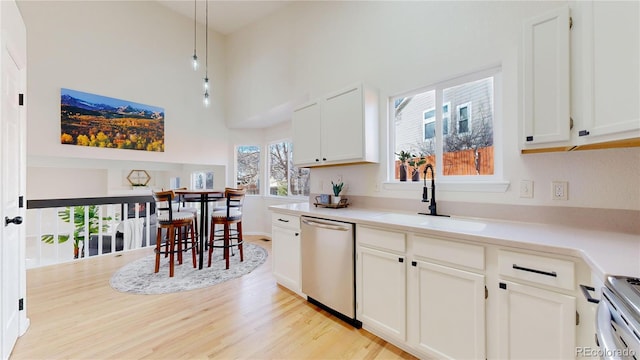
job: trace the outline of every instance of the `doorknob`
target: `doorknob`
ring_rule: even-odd
[[[21,216],[17,216],[11,219],[10,218],[5,216],[5,226],[9,225],[11,223],[18,225],[22,223],[23,222],[23,218]]]

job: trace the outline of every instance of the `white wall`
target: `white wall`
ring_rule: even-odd
[[[28,90],[26,100],[28,108],[28,198],[47,194],[51,197],[68,196],[70,192],[78,196],[105,196],[112,188],[121,186],[121,181],[102,182],[102,176],[106,170],[125,175],[132,169],[145,169],[162,172],[152,180],[156,186],[169,187],[168,178],[188,164],[200,164],[194,167],[229,164],[228,131],[224,122],[226,77],[223,35],[209,31],[209,77],[212,84],[212,103],[208,109],[202,105],[202,81],[204,70],[193,72],[189,59],[193,53],[193,22],[152,1],[19,1],[18,5],[27,26],[28,58]],[[129,150],[92,148],[60,144],[60,91],[62,87],[165,108],[165,153]],[[198,53],[204,61],[204,27],[200,25]],[[225,179],[224,169],[216,177]],[[47,185],[46,192],[39,186]],[[44,185],[39,179],[47,179]]]
[[[229,126],[240,127],[256,113],[267,113],[287,100],[317,97],[355,82],[364,81],[380,89],[382,121],[380,147],[387,150],[386,101],[388,97],[478,69],[498,64],[502,66],[503,87],[501,127],[496,130],[496,138],[503,146],[504,179],[512,184],[505,193],[439,191],[439,200],[487,203],[640,210],[640,148],[585,151],[579,152],[520,155],[519,148],[520,91],[521,87],[519,55],[523,20],[567,3],[533,1],[503,2],[489,1],[467,2],[345,2],[312,1],[295,3],[249,27],[231,35],[228,40],[229,101],[232,105]],[[380,165],[359,165],[312,169],[312,193],[329,192],[328,182],[340,174],[347,185],[347,194],[368,196],[419,199],[421,189],[385,189],[382,183],[387,180],[387,162],[395,160],[382,151]],[[569,181],[569,200],[561,202],[551,200],[551,180]],[[519,182],[523,179],[534,180],[534,199],[519,198]],[[240,110],[239,103],[247,105]]]

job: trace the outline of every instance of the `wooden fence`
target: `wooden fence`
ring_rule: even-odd
[[[435,155],[426,156],[427,163],[436,166],[442,166],[443,175],[492,175],[494,172],[494,146],[478,149],[477,164],[474,149],[465,150],[454,152],[448,152],[443,154],[443,164],[435,164]],[[395,160],[395,179],[399,179],[400,160]],[[411,167],[407,165],[407,181],[411,181],[411,175],[412,171]],[[426,164],[420,166],[418,170],[420,174],[420,179],[423,179],[423,172]],[[427,178],[431,178],[430,173]]]

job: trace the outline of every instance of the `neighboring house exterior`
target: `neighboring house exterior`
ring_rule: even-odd
[[[484,79],[445,89],[443,93],[442,116],[443,122],[442,127],[444,142],[444,152],[479,148],[493,145],[493,81]],[[396,102],[395,127],[395,153],[404,150],[417,155],[423,154],[428,155],[435,154],[436,109],[435,104],[435,90],[431,90],[401,99]]]

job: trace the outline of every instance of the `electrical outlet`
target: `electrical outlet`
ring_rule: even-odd
[[[552,199],[555,200],[568,200],[568,182],[566,181],[553,181],[552,184]]]
[[[523,198],[533,198],[533,181],[531,180],[521,180],[520,185],[520,197]]]

